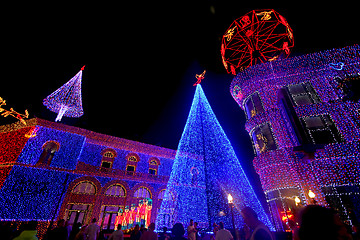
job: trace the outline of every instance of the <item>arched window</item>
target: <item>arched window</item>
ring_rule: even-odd
[[[268,122],[258,126],[253,129],[250,133],[252,137],[253,142],[257,154],[260,154],[264,152],[269,150],[273,150],[277,149],[277,146],[274,139],[272,131],[271,126]]]
[[[51,162],[56,152],[59,151],[60,145],[58,142],[54,141],[47,141],[42,147],[43,151],[41,155],[40,156],[39,160],[36,165],[41,164],[45,164],[50,165]]]
[[[119,184],[115,184],[115,185],[110,186],[106,191],[105,195],[112,196],[121,197],[125,197],[125,191],[124,187]]]
[[[263,112],[264,110],[263,105],[262,107],[261,99],[258,92],[255,92],[246,99],[244,104],[244,108],[246,113],[247,119],[249,119],[259,113]]]
[[[165,199],[164,198],[165,192],[167,190],[164,189],[160,191],[158,195],[158,199],[161,200]]]
[[[133,162],[137,162],[138,160],[136,156],[130,156],[128,159],[128,161]]]
[[[161,200],[166,200],[174,202],[175,200],[174,196],[173,196],[172,192],[168,191],[167,193],[166,190],[167,189],[164,189],[160,191],[158,195],[158,199]]]
[[[105,155],[104,153],[103,157],[110,158],[114,158],[114,154],[112,152],[108,151],[109,152],[105,152]]]
[[[159,159],[158,159],[154,157],[153,157],[149,159],[149,171],[148,173],[153,175],[157,175],[158,173],[158,167],[160,164],[160,163]]]
[[[116,151],[112,149],[106,149],[101,152],[102,155],[101,168],[109,169],[112,168],[113,163],[115,158],[117,155]]]
[[[151,194],[149,190],[145,187],[141,187],[135,191],[134,196],[134,197],[143,198],[150,198],[151,200]]]
[[[72,191],[72,193],[79,194],[85,194],[94,195],[96,193],[96,189],[94,184],[93,183],[88,181],[83,181],[85,182],[80,182],[80,183],[76,185]]]
[[[125,158],[127,159],[127,163],[126,170],[127,174],[134,174],[136,171],[137,163],[138,163],[140,158],[139,157],[136,153],[131,153]]]

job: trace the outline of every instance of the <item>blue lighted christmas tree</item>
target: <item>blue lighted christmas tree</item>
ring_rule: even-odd
[[[83,115],[82,101],[81,94],[81,90],[82,72],[85,66],[83,66],[79,72],[72,78],[66,83],[58,89],[43,100],[43,105],[47,107],[50,111],[58,113],[57,117],[56,117],[55,121],[61,121],[63,116],[70,117],[79,117]]]
[[[164,226],[170,227],[177,222],[181,222],[186,226],[191,218],[198,222],[200,227],[210,228],[214,222],[218,223],[222,220],[227,228],[232,229],[232,225],[230,209],[227,199],[228,194],[232,194],[234,201],[234,207],[235,223],[237,227],[243,226],[243,220],[240,214],[239,210],[246,206],[252,207],[257,213],[260,220],[273,230],[271,223],[248,180],[237,158],[229,140],[223,130],[209,104],[200,84],[198,84],[187,121],[179,144],[178,149],[164,196],[156,221],[159,229]]]

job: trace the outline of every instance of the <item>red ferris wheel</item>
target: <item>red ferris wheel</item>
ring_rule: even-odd
[[[287,57],[294,45],[293,34],[292,30],[284,17],[271,8],[266,10],[254,10],[237,19],[232,23],[223,36],[221,48],[222,61],[228,73],[236,74],[239,71],[256,64],[275,60],[281,57]]]

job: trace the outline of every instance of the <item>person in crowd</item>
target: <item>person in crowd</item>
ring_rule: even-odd
[[[183,224],[179,223],[177,223],[173,226],[172,230],[173,238],[172,236],[171,240],[186,240],[185,236],[184,238],[185,230]]]
[[[64,223],[65,228],[67,231],[67,239],[69,239],[71,231],[72,231],[72,225],[70,225],[68,221],[65,221],[65,225]]]
[[[195,234],[196,240],[199,240],[200,237],[199,234],[198,222],[194,222],[194,229],[196,230]]]
[[[187,230],[188,240],[196,240],[196,228],[195,230],[193,219],[190,219],[190,222],[188,228],[187,226]]]
[[[167,233],[167,229],[168,231],[167,227],[163,227],[163,233],[162,231],[159,235],[161,236],[159,236],[159,240],[169,240],[170,238],[170,237]]]
[[[246,239],[255,240],[272,240],[274,239],[272,234],[267,226],[262,223],[258,218],[257,214],[253,209],[249,207],[244,207],[246,208],[242,209],[241,213],[244,219],[244,221],[248,228],[245,228],[246,233],[245,234]]]
[[[224,224],[225,223],[221,222],[219,224],[219,229],[216,234],[215,240],[232,240],[234,239],[232,235],[229,230],[228,230],[224,228]]]
[[[59,219],[55,228],[50,231],[49,234],[48,239],[55,240],[67,240],[68,238],[68,234],[67,229],[65,225],[65,220],[63,219]]]
[[[352,228],[352,234],[353,240],[360,240],[360,238],[359,225],[355,224],[357,225],[353,225]]]
[[[141,234],[142,234],[148,230],[146,229],[144,224],[141,224],[140,230]]]
[[[70,233],[69,240],[74,240],[76,235],[78,235],[76,234],[80,231],[81,227],[82,224],[79,222],[75,223],[74,222],[72,229]]]
[[[38,240],[37,235],[36,237],[37,233],[36,226],[37,228],[37,222],[35,221],[31,221],[26,224],[25,223],[24,229],[20,234],[19,236],[14,238],[14,240]],[[2,237],[1,235],[0,237]]]
[[[154,232],[155,228],[155,223],[150,223],[149,228],[148,226],[148,231],[145,232],[141,235],[140,240],[158,240],[158,236],[156,232]]]
[[[213,234],[212,239],[215,239],[216,234],[219,229],[219,227],[214,221],[213,226]]]
[[[117,229],[117,230],[113,232],[110,236],[108,240],[124,240],[124,236],[123,232],[119,229]]]
[[[336,240],[348,240],[352,239],[351,234],[349,234],[345,225],[340,218],[333,209],[317,205],[308,205],[300,212],[299,219],[299,228],[295,235],[295,240],[313,240],[317,239]]]
[[[136,224],[133,231],[131,232],[130,236],[130,240],[139,240],[142,234],[140,230],[139,224]]]
[[[76,235],[74,240],[86,240],[87,238],[86,234],[87,226],[88,225],[83,225],[85,226],[82,226],[80,230]]]
[[[100,228],[97,224],[96,225],[97,220],[98,219],[94,218],[93,217],[92,222],[86,229],[86,232],[87,240],[97,240],[99,238]]]

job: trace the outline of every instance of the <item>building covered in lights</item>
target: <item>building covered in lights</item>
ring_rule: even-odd
[[[344,220],[351,224],[360,223],[360,110],[359,98],[360,66],[360,47],[356,45],[339,49],[335,49],[256,65],[248,68],[238,73],[231,83],[230,91],[234,99],[245,112],[247,119],[245,126],[252,140],[256,156],[253,160],[253,164],[260,178],[272,216],[273,222],[277,230],[287,230],[291,228],[291,221],[298,208],[294,200],[298,196],[301,205],[316,203],[333,207],[340,212]],[[314,198],[309,198],[309,190],[316,194]]]
[[[154,221],[162,201],[171,170],[176,151],[169,149],[97,133],[87,130],[48,121],[37,118],[26,120],[26,125],[19,122],[12,124],[0,126],[0,221],[21,221],[36,220],[40,222],[39,228],[48,226],[51,220],[66,219],[71,224],[75,222],[86,224],[93,218],[97,218],[102,229],[114,229],[115,224],[120,224],[122,229],[130,228],[136,223],[148,225],[150,221]]]

